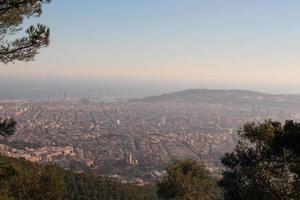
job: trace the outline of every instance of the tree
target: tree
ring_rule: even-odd
[[[221,160],[225,168],[223,174],[223,178],[220,183],[224,190],[226,200],[271,200],[276,199],[281,200],[300,199],[299,196],[300,189],[299,185],[300,165],[300,124],[292,121],[286,121],[284,126],[279,122],[274,122],[269,120],[262,123],[246,123],[239,132],[239,143],[232,153],[227,153]]]
[[[216,189],[214,180],[210,177],[210,173],[206,170],[204,166],[199,164],[195,161],[191,160],[178,160],[166,169],[167,173],[162,178],[162,180],[157,183],[158,191],[158,196],[163,199],[188,200],[207,200],[216,199],[215,193]]]
[[[6,118],[1,120],[0,121],[0,135],[6,138],[7,137],[8,137],[14,134],[16,130],[16,126],[17,122],[12,118]]]
[[[0,136],[6,138],[14,134],[16,130],[16,121],[12,118],[7,118],[0,120]],[[13,176],[17,173],[14,167],[9,165],[7,165],[7,163],[0,162],[0,180],[1,180],[12,177]]]
[[[60,167],[52,164],[49,165],[44,163],[43,164],[33,163],[24,159],[0,156],[0,163],[10,168],[2,172],[0,167],[0,176],[5,176],[5,178],[0,178],[0,200],[7,200],[69,200],[100,200],[157,200],[155,189],[152,185],[143,186],[139,186],[128,184],[122,184],[115,180],[100,176],[83,174],[78,174],[71,171],[67,171]]]
[[[39,17],[42,13],[42,8],[44,4],[48,3],[52,0],[0,0],[0,62],[6,63],[16,61],[29,61],[33,59],[38,52],[39,49],[43,47],[48,46],[49,42],[49,37],[50,33],[48,28],[44,25],[38,24],[35,26],[31,26],[25,31],[26,35],[21,37],[20,31],[22,30],[22,24],[24,19],[32,17]],[[14,36],[18,36],[17,40]]]

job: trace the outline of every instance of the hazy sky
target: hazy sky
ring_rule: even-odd
[[[27,23],[43,22],[51,28],[51,44],[49,48],[42,50],[35,62],[4,65],[0,64],[1,79],[49,79],[53,80],[60,79],[83,81],[88,80],[96,80],[154,82],[183,83],[193,88],[200,87],[254,89],[275,92],[300,92],[300,0],[169,0],[54,0],[46,8],[42,18]]]

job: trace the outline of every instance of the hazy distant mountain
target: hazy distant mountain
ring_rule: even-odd
[[[256,92],[244,90],[220,90],[198,89],[189,89],[191,90],[186,90],[178,92],[168,93],[157,96],[152,96],[136,100],[136,101],[156,103],[154,102],[176,102],[199,103],[203,103],[226,104],[242,105],[247,104],[263,105],[274,106],[300,106],[300,95],[276,95]]]

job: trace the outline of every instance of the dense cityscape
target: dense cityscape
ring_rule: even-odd
[[[236,91],[228,102],[219,98],[218,102],[202,100],[192,102],[185,98],[190,95],[215,97],[204,90],[199,90],[199,94],[194,94],[191,90],[189,95],[182,93],[182,99],[174,98],[166,100],[163,95],[157,99],[140,99],[110,103],[99,102],[95,99],[82,98],[84,99],[70,98],[67,93],[61,100],[38,101],[28,100],[2,101],[0,109],[1,116],[14,117],[18,123],[16,134],[8,139],[1,139],[0,153],[14,157],[22,157],[34,162],[55,162],[65,168],[80,172],[84,171],[117,178],[124,182],[134,182],[153,181],[160,177],[168,164],[177,159],[185,159],[189,158],[203,162],[210,171],[216,176],[220,175],[221,165],[219,159],[226,152],[231,151],[237,142],[237,134],[238,128],[247,121],[260,121],[270,118],[281,121],[285,119],[299,119],[300,110],[294,108],[290,110],[285,106],[284,101],[280,102],[283,107],[274,107],[260,104],[264,97],[254,93],[249,93],[247,97],[243,92]],[[255,107],[247,102],[237,103],[229,103],[244,98],[258,101]],[[217,90],[215,94],[224,95]]]
[[[0,200],[300,200],[300,95],[299,34],[300,1],[213,1],[209,0],[125,1],[64,1],[42,0],[0,0]]]

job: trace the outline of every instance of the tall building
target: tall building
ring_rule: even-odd
[[[130,165],[134,166],[138,165],[138,160],[136,159],[134,154],[130,153],[128,159],[128,161]]]
[[[65,91],[64,94],[64,98],[65,100],[69,99],[69,97],[67,91]]]
[[[165,126],[166,126],[167,121],[166,116],[162,116],[160,120],[160,125]]]
[[[120,120],[120,109],[118,106],[116,110],[117,118],[117,125],[120,125],[121,121]]]
[[[209,144],[209,155],[212,155],[213,153],[213,149],[211,141]]]

